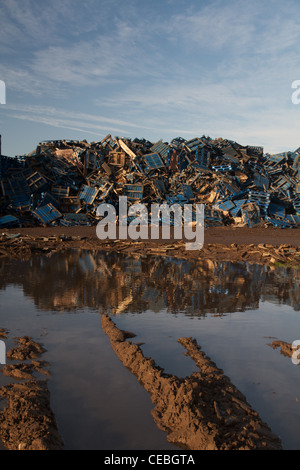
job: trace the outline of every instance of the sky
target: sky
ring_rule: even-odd
[[[300,106],[292,102],[292,82],[300,79],[300,0],[246,0],[122,0],[1,0],[0,5],[0,80],[4,81],[6,89],[6,104],[0,104],[0,133],[2,137],[2,154],[12,156],[30,153],[42,140],[63,139],[101,141],[106,135],[169,142],[176,137],[188,139],[205,135],[213,138],[221,137],[246,145],[263,146],[266,153],[293,151],[300,146]]]

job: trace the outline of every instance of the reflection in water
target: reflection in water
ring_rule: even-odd
[[[49,384],[53,407],[67,449],[169,449],[165,437],[156,427],[150,415],[153,405],[148,395],[122,365],[107,343],[107,338],[101,329],[99,312],[114,314],[118,328],[135,332],[145,357],[151,357],[168,373],[183,377],[194,372],[194,363],[183,354],[177,339],[182,336],[193,337],[247,398],[262,418],[281,439],[285,448],[300,449],[299,366],[266,345],[274,338],[290,342],[299,338],[300,269],[260,266],[243,263],[215,262],[210,260],[188,261],[168,258],[132,256],[81,250],[33,256],[29,261],[0,260],[0,326],[11,331],[8,341],[13,342],[13,337],[26,334],[35,338],[42,336],[47,354],[45,358],[51,365],[51,377]]]
[[[265,266],[242,263],[216,262],[209,260],[194,261],[176,260],[169,258],[130,256],[113,253],[107,254],[93,251],[78,250],[42,256],[36,256],[27,262],[2,260],[0,264],[0,290],[10,285],[17,285],[21,286],[25,296],[32,298],[37,308],[41,310],[68,311],[90,307],[101,312],[118,314],[126,311],[142,312],[148,309],[157,312],[165,309],[170,313],[184,312],[190,316],[202,316],[208,313],[221,314],[258,308],[261,301],[290,305],[298,312],[300,308],[300,269],[279,267],[275,268]]]

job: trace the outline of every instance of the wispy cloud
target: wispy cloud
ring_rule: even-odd
[[[205,50],[212,53],[227,49],[226,53],[230,56],[238,54],[259,53],[267,54],[278,53],[296,45],[300,35],[299,5],[293,1],[281,2],[277,0],[268,3],[255,0],[248,2],[241,0],[234,0],[227,2],[216,0],[207,2],[203,8],[197,8],[197,3],[192,10],[172,16],[166,27],[171,38],[178,43],[183,41],[194,50]]]
[[[136,132],[148,138],[170,138],[172,132],[188,136],[201,133],[219,135],[232,131],[234,135],[260,139],[265,135],[265,142],[288,143],[297,141],[296,125],[299,120],[290,100],[292,80],[300,79],[299,67],[300,5],[296,0],[287,0],[284,4],[278,0],[268,2],[236,0],[186,1],[184,10],[179,0],[169,0],[164,2],[131,0],[125,3],[118,0],[50,0],[46,5],[36,0],[8,0],[0,4],[0,16],[3,26],[0,32],[2,59],[0,66],[0,78],[7,83],[7,106],[0,111],[15,120],[17,126],[26,121],[52,127],[84,131],[90,135],[108,131],[135,136]]]
[[[249,13],[249,5],[244,2],[235,1],[226,3],[214,2],[208,2],[203,8],[197,9],[195,4],[194,11],[175,15],[171,18],[170,22],[166,27],[171,39],[177,42],[184,40],[188,45],[194,49],[200,50],[215,51],[228,46],[236,50],[240,50],[247,45],[251,43],[253,35],[256,31],[255,18],[258,15],[253,8]],[[252,19],[249,21],[249,14]]]
[[[133,128],[136,129],[149,129],[147,127],[135,122],[124,121],[103,116],[81,113],[45,106],[19,105],[7,105],[5,111],[9,116],[18,119],[41,123],[56,127],[72,129],[83,131],[92,134],[102,131],[107,132],[108,131],[126,134]]]

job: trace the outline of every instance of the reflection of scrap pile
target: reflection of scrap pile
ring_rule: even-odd
[[[98,222],[97,207],[104,202],[111,204],[118,210],[119,196],[127,196],[129,205],[139,202],[145,204],[150,215],[151,203],[184,204],[205,203],[205,226],[218,226],[235,224],[253,227],[261,223],[284,228],[300,225],[300,150],[273,155],[264,154],[262,147],[244,146],[226,139],[213,139],[204,136],[188,140],[178,137],[169,143],[160,141],[155,143],[142,139],[113,138],[109,135],[99,142],[73,141],[48,141],[39,143],[36,150],[27,155],[13,158],[0,156],[0,227],[43,225],[71,226],[76,225],[94,225]]]
[[[136,258],[115,252],[110,253],[90,250],[70,250],[49,255],[36,255],[28,258],[30,265],[26,262],[12,263],[0,280],[0,290],[15,283],[17,277],[22,280],[22,287],[24,294],[32,299],[39,310],[70,311],[87,307],[112,315],[128,312],[142,313],[149,310],[158,313],[164,310],[169,313],[183,313],[191,317],[201,317],[209,314],[220,315],[234,312],[258,309],[261,301],[276,304],[288,305],[296,311],[300,312],[300,266],[272,268],[263,264],[233,263],[229,261],[213,261],[205,258],[194,260],[176,259],[169,257],[143,256]],[[5,337],[5,330],[0,328],[0,339]],[[54,271],[56,283],[49,282]]]

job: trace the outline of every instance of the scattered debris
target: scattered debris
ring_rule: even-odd
[[[0,156],[0,227],[60,226],[95,225],[98,221],[97,208],[100,203],[107,202],[118,208],[119,195],[127,196],[129,205],[137,201],[146,205],[149,213],[151,203],[205,203],[205,223],[207,227],[229,225],[256,227],[261,224],[283,228],[292,228],[300,225],[300,149],[273,155],[264,154],[262,147],[244,146],[223,138],[214,139],[204,136],[186,140],[181,137],[174,138],[170,143],[161,141],[153,143],[144,139],[114,138],[109,134],[101,142],[73,141],[62,140],[40,142],[34,151],[26,155],[14,157]]]
[[[245,262],[274,266],[300,266],[300,247],[290,243],[280,243],[280,237],[273,234],[278,244],[270,243],[251,243],[243,238],[247,236],[248,228],[236,229],[243,231],[237,235],[234,230],[229,229],[231,234],[230,239],[239,243],[223,243],[226,239],[226,230],[216,237],[214,243],[205,243],[201,250],[186,250],[185,240],[138,240],[134,241],[128,240],[99,240],[91,227],[83,231],[84,235],[80,235],[83,227],[77,227],[77,235],[58,234],[54,227],[55,234],[48,233],[48,236],[37,235],[43,228],[29,229],[31,235],[9,232],[0,233],[0,258],[7,258],[27,260],[35,254],[43,254],[50,256],[61,251],[69,249],[80,249],[110,252],[126,253],[139,256],[156,255],[163,257],[169,257],[194,260],[209,259],[218,261]],[[73,233],[69,226],[65,233]],[[290,241],[292,237],[285,237]],[[27,231],[25,228],[20,231]]]

